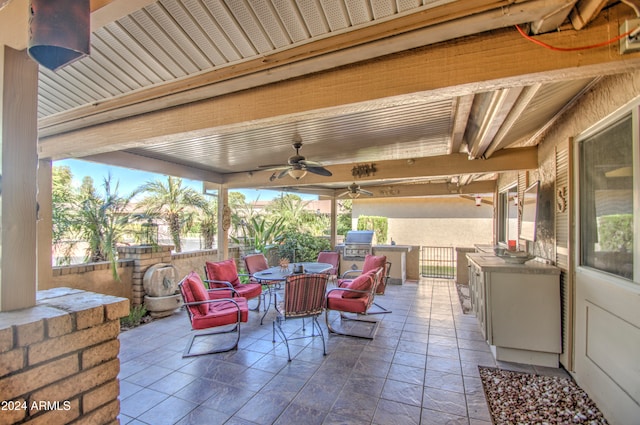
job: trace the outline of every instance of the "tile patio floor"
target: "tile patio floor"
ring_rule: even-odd
[[[456,424],[487,425],[491,423],[478,371],[478,365],[496,366],[516,370],[549,374],[564,373],[561,369],[535,368],[528,366],[495,362],[481,335],[475,316],[463,314],[453,280],[422,279],[399,286],[388,286],[385,295],[377,297],[376,301],[394,313],[369,316],[382,321],[373,341],[327,334],[323,315],[320,322],[325,332],[327,356],[323,356],[321,341],[317,338],[299,340],[291,342],[293,362],[288,362],[286,348],[276,335],[276,344],[272,343],[272,311],[268,314],[263,325],[259,325],[262,312],[249,312],[249,323],[243,323],[239,350],[231,352],[183,359],[182,353],[191,331],[184,311],[125,332],[121,334],[120,424],[204,424],[208,425],[223,424],[381,424]],[[287,322],[287,326],[301,326],[300,319]]]

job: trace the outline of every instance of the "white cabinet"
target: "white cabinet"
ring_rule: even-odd
[[[506,361],[554,367],[558,367],[558,356],[561,351],[560,269],[535,261],[530,261],[524,264],[506,264],[502,258],[486,253],[467,254],[470,266],[470,289],[472,308],[479,322],[483,335],[489,344],[496,359]]]

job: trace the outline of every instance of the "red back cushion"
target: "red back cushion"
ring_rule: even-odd
[[[364,273],[377,270],[378,268],[383,267],[383,275],[385,274],[384,269],[386,269],[386,256],[377,256],[368,254],[365,259],[362,269]]]
[[[239,285],[240,283],[237,271],[235,260],[232,258],[227,260],[219,262],[205,262],[205,266],[207,270],[208,279],[213,280],[226,281],[231,283],[234,286]]]
[[[186,297],[185,302],[190,302],[205,301],[209,300],[207,291],[198,274],[192,271],[186,278],[183,283],[184,292]],[[208,313],[209,308],[208,304],[199,304],[201,305],[195,306],[200,314],[205,315]]]
[[[252,255],[248,255],[244,257],[245,265],[249,274],[253,274],[260,271],[265,270],[269,267],[266,258],[263,254],[254,254]]]
[[[374,278],[372,273],[364,273],[354,279],[348,285],[344,286],[349,289],[365,291],[369,290],[373,284],[373,280]],[[367,294],[345,291],[343,294],[343,298],[358,298],[366,295]]]

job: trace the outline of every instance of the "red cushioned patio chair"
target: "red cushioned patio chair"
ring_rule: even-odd
[[[318,255],[317,262],[331,264],[333,267],[327,273],[331,282],[336,282],[336,277],[338,273],[339,263],[339,253],[335,251],[320,251]]]
[[[356,276],[383,267],[382,277],[375,290],[375,295],[383,295],[386,289],[386,285],[389,278],[391,267],[391,263],[387,261],[386,256],[378,256],[367,254],[361,270],[349,270],[343,273],[337,281],[337,286],[341,287],[352,281]],[[368,312],[369,315],[376,314],[387,314],[393,312],[377,303],[373,303],[376,309]]]
[[[205,283],[211,288],[230,288],[235,290],[238,296],[246,298],[248,300],[258,298],[257,306],[250,310],[259,311],[262,296],[262,285],[258,283],[241,283],[234,258],[231,259],[218,262],[206,262],[204,267],[206,278]]]
[[[331,289],[327,292],[325,308],[325,321],[330,333],[369,339],[374,339],[379,323],[378,321],[362,319],[361,315],[368,315],[368,312],[374,301],[375,289],[383,275],[383,268],[379,266],[377,270],[364,273],[342,286]],[[330,311],[339,311],[339,318],[330,318]],[[339,321],[339,326],[335,323]]]
[[[182,295],[192,330],[211,330],[207,332],[195,333],[190,337],[182,357],[188,357],[229,351],[237,348],[240,337],[240,323],[248,321],[248,308],[246,299],[242,297],[224,298],[216,298],[216,292],[224,291],[225,293],[238,294],[232,289],[224,288],[206,289],[202,281],[197,273],[191,272],[178,284]],[[213,338],[206,344],[199,344],[209,347],[204,351],[192,352],[192,347],[197,339],[206,336],[217,336],[221,338]],[[235,334],[235,338],[230,339],[221,337],[225,334]]]

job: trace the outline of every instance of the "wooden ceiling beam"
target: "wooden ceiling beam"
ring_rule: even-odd
[[[445,183],[400,184],[381,185],[373,186],[366,186],[366,190],[372,192],[374,196],[360,196],[359,199],[406,197],[443,196],[447,195],[460,194],[493,193],[496,188],[496,180],[481,181],[473,182],[468,185],[459,187],[455,184]],[[345,189],[334,190],[336,195],[343,193]]]
[[[402,179],[412,179],[463,174],[486,173],[534,169],[538,168],[537,147],[506,149],[495,153],[490,159],[482,160],[469,160],[466,154],[455,154],[412,159],[411,165],[407,160],[398,160],[376,161],[375,165],[377,171],[373,174],[356,179],[356,181],[378,181]],[[259,171],[225,174],[223,183],[228,189],[245,188],[269,188],[286,186],[289,181],[291,186],[303,186],[307,185],[318,186],[325,184],[351,182],[355,180],[352,174],[353,163],[325,167],[334,174],[329,177],[308,173],[305,177],[298,181],[288,176],[270,181],[273,171]]]
[[[214,183],[222,183],[223,180],[222,175],[210,171],[188,166],[177,164],[172,162],[155,159],[129,153],[122,151],[116,151],[107,153],[86,156],[82,158],[84,160],[137,170],[189,179]]]

